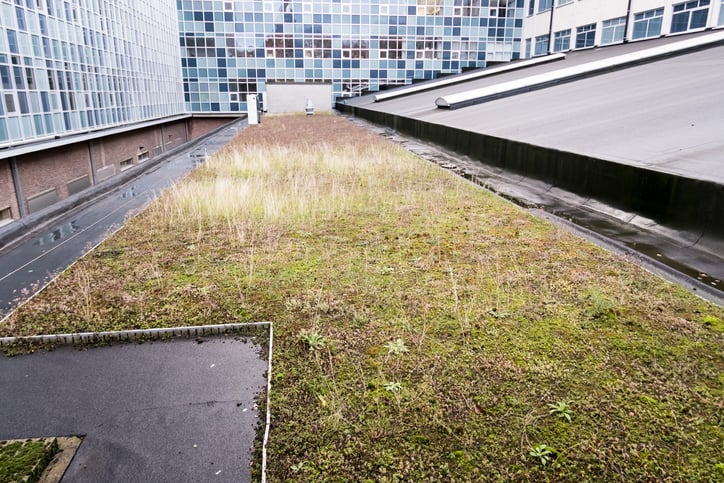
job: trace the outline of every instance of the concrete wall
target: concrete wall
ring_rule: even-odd
[[[291,84],[283,83],[285,84],[267,84],[266,101],[267,112],[274,113],[304,112],[306,103],[308,99],[312,102],[315,112],[330,112],[333,108],[333,93],[331,84],[309,84],[305,83]]]
[[[700,232],[708,237],[724,239],[724,224],[721,217],[724,212],[724,185],[621,164],[610,161],[533,145],[377,111],[373,111],[345,104],[337,104],[339,110],[393,129],[401,133],[439,145],[478,160],[484,164],[543,181],[558,188],[586,197],[590,197],[622,210],[639,214],[671,228]]]

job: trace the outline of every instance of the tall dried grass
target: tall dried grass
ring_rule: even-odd
[[[390,205],[400,197],[386,197],[389,192],[408,192],[411,198],[420,191],[420,183],[431,182],[435,167],[421,168],[421,164],[397,146],[373,137],[364,136],[341,129],[335,134],[353,138],[344,143],[334,143],[326,139],[324,133],[310,133],[310,140],[291,145],[282,143],[270,144],[255,140],[253,144],[238,143],[211,159],[191,176],[189,180],[172,188],[162,202],[154,207],[166,223],[190,226],[207,226],[222,223],[234,232],[244,227],[244,233],[252,226],[289,226],[297,224],[315,223],[365,210],[374,210],[382,216],[400,207]]]

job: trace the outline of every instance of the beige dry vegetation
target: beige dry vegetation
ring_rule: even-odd
[[[549,480],[713,481],[722,478],[724,356],[722,352],[722,311],[651,274],[452,175],[338,116],[265,117],[262,125],[242,132],[234,142],[160,199],[13,316],[1,330],[4,335],[15,335],[273,320],[277,336],[272,398],[273,422],[270,446],[270,481],[418,481]],[[549,412],[550,404],[569,402],[571,420]]]

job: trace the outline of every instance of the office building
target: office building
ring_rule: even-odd
[[[185,99],[190,112],[245,112],[247,94],[266,93],[268,85],[325,84],[329,86],[329,105],[332,98],[355,95],[474,68],[484,67],[494,62],[506,62],[518,58],[523,24],[524,0],[251,0],[213,1],[179,0],[178,6]]]
[[[522,59],[551,53],[605,46],[620,43],[650,39],[665,36],[696,32],[724,26],[724,0],[692,0],[686,1],[638,0],[527,0],[525,10],[524,33],[525,41]]]
[[[170,0],[0,0],[0,225],[36,212],[181,144],[199,133],[200,125],[189,120],[184,103],[175,1]]]

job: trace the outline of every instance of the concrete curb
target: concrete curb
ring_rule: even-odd
[[[182,152],[189,150],[217,134],[240,120],[235,120],[220,127],[206,134],[174,148],[144,163],[136,165],[118,175],[103,181],[77,194],[61,200],[46,208],[10,223],[0,228],[0,250],[20,239],[24,236],[54,219],[109,193]]]
[[[202,326],[142,329],[121,331],[91,332],[13,337],[6,337],[0,338],[0,348],[23,342],[69,345],[78,344],[89,344],[103,342],[130,342],[168,339],[178,337],[188,338],[213,335],[222,335],[230,333],[242,333],[246,335],[251,334],[254,328],[267,328],[271,327],[271,322],[255,322],[257,323],[234,324],[222,324]]]

